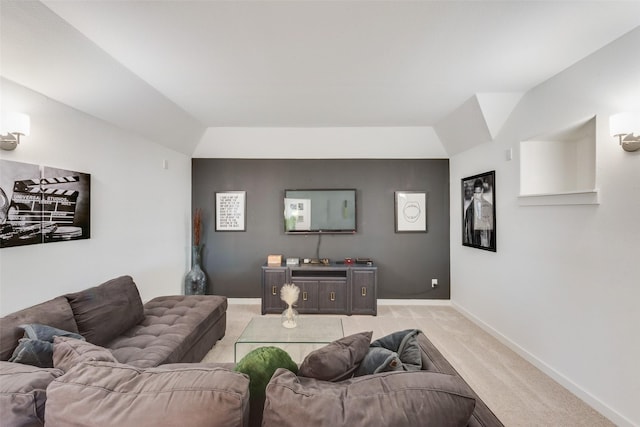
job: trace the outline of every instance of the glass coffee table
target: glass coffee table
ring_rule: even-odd
[[[282,326],[280,317],[260,316],[262,317],[253,317],[245,329],[235,343],[234,350],[234,362],[238,362],[247,354],[258,347],[273,346],[284,349],[290,355],[294,362],[301,363],[307,354],[323,346],[344,336],[342,321],[340,318],[308,316],[300,316],[297,321],[298,327],[289,329]]]

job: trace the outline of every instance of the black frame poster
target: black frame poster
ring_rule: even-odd
[[[471,247],[496,252],[496,202],[495,179],[495,171],[492,171],[475,175],[461,179],[462,201],[462,245]]]

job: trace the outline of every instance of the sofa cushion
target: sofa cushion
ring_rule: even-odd
[[[307,377],[328,381],[340,381],[352,376],[359,364],[368,352],[372,336],[372,331],[368,331],[355,334],[339,339],[307,355],[300,366],[298,374]]]
[[[54,367],[53,362],[53,341],[55,336],[65,336],[85,340],[81,335],[56,328],[47,325],[33,324],[26,325],[19,325],[25,330],[24,338],[20,339],[18,345],[14,351],[9,361],[19,363],[27,364],[39,367],[49,368]]]
[[[4,361],[0,361],[0,413],[2,417],[0,425],[16,427],[43,427],[46,397],[45,389],[52,381],[64,373],[57,369],[47,369]]]
[[[83,361],[95,361],[118,362],[109,350],[82,340],[66,337],[55,337],[53,345],[53,366],[66,372],[79,363]]]
[[[78,333],[78,328],[76,324],[72,310],[66,298],[62,297],[58,297],[53,299],[19,311],[10,314],[0,319],[0,360],[7,361],[12,355],[20,340],[24,335],[24,329],[20,325],[37,323],[46,325],[74,333]]]
[[[94,344],[103,346],[144,319],[143,305],[137,287],[130,276],[121,276],[94,287],[75,293],[67,294],[66,297],[73,311],[79,332],[88,341]]]
[[[193,350],[210,332],[212,328],[216,328],[221,322],[226,326],[227,297],[208,295],[177,295],[175,296],[164,296],[155,298],[145,304],[145,318],[141,323],[128,330],[105,346],[110,349],[118,361],[143,368],[157,366],[161,364],[184,362],[199,362],[213,344],[209,344],[200,358],[196,360],[189,360],[189,355],[194,355]]]
[[[284,368],[294,373],[298,373],[298,367],[286,351],[277,347],[269,346],[265,346],[253,350],[244,356],[235,367],[235,371],[247,374],[250,379],[250,390],[252,399],[264,397],[265,393],[265,389],[269,381],[278,368]]]
[[[400,427],[431,426],[437,427],[466,426],[475,406],[475,400],[469,387],[459,377],[425,371],[407,372],[388,372],[355,378],[335,383],[297,376],[286,370],[281,369],[275,373],[266,390],[266,399],[263,415],[263,426],[296,427],[301,425],[314,427],[321,426],[333,427],[338,426],[362,427],[376,425]]]
[[[128,365],[109,362],[82,362],[54,381],[48,386],[45,419],[46,424],[51,426],[72,425],[76,427],[166,426],[215,427],[248,426],[249,379],[244,375],[220,368],[214,368],[193,363],[190,367],[181,367],[139,369]]]

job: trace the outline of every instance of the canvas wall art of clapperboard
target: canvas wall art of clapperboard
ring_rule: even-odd
[[[23,245],[90,238],[90,174],[62,169],[10,161],[0,160],[0,248]]]

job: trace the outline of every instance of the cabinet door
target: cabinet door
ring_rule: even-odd
[[[294,279],[292,282],[300,288],[300,292],[296,306],[296,309],[301,313],[318,313],[318,280],[310,280]]]
[[[377,314],[376,275],[376,271],[372,269],[362,270],[353,269],[351,272],[351,314],[370,314],[375,315]]]
[[[346,280],[321,280],[318,284],[318,304],[319,312],[322,313],[347,314],[347,301]]]
[[[263,269],[262,286],[263,286],[262,305],[262,314],[269,313],[282,313],[286,307],[286,304],[280,299],[280,289],[286,282],[286,268],[270,268],[268,269]]]

